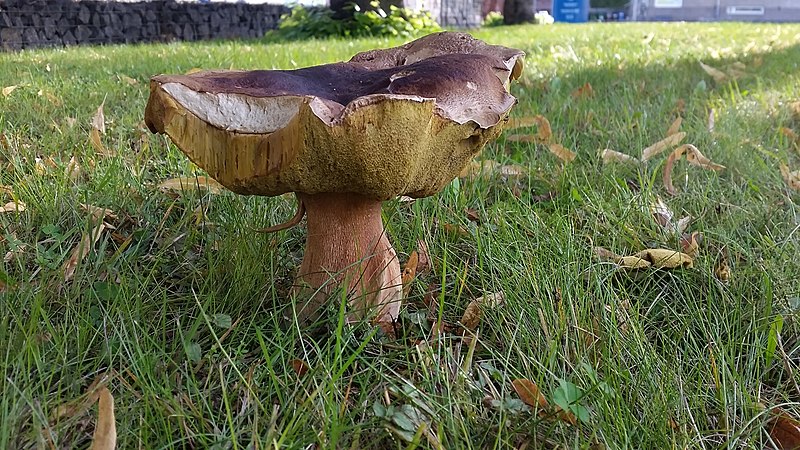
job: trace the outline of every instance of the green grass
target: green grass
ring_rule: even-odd
[[[531,174],[518,182],[497,177],[456,182],[439,195],[409,203],[386,201],[383,219],[403,262],[421,238],[429,244],[434,269],[415,280],[394,342],[366,325],[343,327],[338,298],[332,299],[328,331],[315,335],[283,320],[289,287],[303,250],[304,228],[257,236],[249,230],[281,222],[293,213],[293,200],[190,193],[174,199],[156,189],[162,179],[200,173],[165,137],[148,134],[141,123],[150,75],[200,68],[291,68],[346,59],[355,52],[400,41],[372,40],[266,44],[256,41],[81,48],[0,54],[0,86],[22,86],[0,101],[0,183],[28,206],[26,212],[0,214],[0,269],[10,284],[0,295],[0,448],[86,448],[95,424],[92,408],[57,417],[57,408],[80,397],[97,376],[108,372],[116,405],[119,448],[361,448],[429,448],[436,439],[447,448],[673,448],[771,448],[765,422],[776,405],[800,417],[798,311],[800,307],[800,196],[786,187],[778,169],[780,162],[800,169],[800,154],[778,130],[782,125],[800,132],[800,118],[793,118],[787,103],[800,100],[800,26],[725,24],[602,24],[582,26],[501,27],[476,32],[476,37],[527,51],[524,78],[511,89],[520,100],[513,116],[545,115],[552,123],[555,139],[578,153],[577,161],[564,167],[541,145],[498,142],[487,147],[481,157],[528,167]],[[626,272],[593,257],[593,245],[626,254],[650,247],[678,248],[677,236],[664,235],[648,211],[657,194],[679,215],[691,214],[704,240],[692,270]],[[634,155],[662,137],[675,116],[678,99],[685,101],[683,132],[705,155],[729,168],[719,174],[678,163],[674,178],[680,194],[669,197],[661,180],[664,156],[642,167],[601,164],[597,152],[607,147]],[[506,304],[486,312],[472,343],[450,332],[432,341],[423,299],[430,287],[435,319],[456,324],[470,299],[502,289]],[[535,381],[551,404],[576,385],[585,421],[576,426],[523,408],[509,382],[517,377]],[[61,267],[92,222],[80,202],[113,209],[119,215],[66,283]],[[108,130],[102,141],[115,156],[99,156],[89,142],[90,118],[104,101]],[[734,82],[717,84],[701,70],[698,61],[720,68],[740,61],[748,75]],[[732,275],[727,285],[713,276],[720,255],[727,255]],[[466,238],[447,233],[436,223],[460,224],[470,232]],[[401,430],[416,421],[427,424],[431,438]],[[84,173],[74,181],[64,171],[73,155]],[[588,81],[596,95],[574,99],[571,92]],[[291,368],[294,359],[306,361],[309,372],[299,378]],[[465,208],[477,209],[481,223],[468,222]],[[205,212],[205,224],[197,224],[197,208]],[[706,125],[713,108],[715,131]]]

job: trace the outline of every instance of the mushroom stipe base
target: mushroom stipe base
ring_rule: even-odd
[[[397,320],[402,299],[402,280],[400,266],[396,253],[389,242],[382,224],[381,211],[381,201],[350,193],[337,193],[307,194],[297,193],[298,200],[305,209],[307,217],[307,238],[304,256],[295,281],[294,291],[302,297],[308,295],[309,299],[298,307],[299,318],[305,322],[315,321],[323,310],[331,294],[341,287],[347,289],[350,306],[349,320],[354,321],[373,316],[378,323]]]

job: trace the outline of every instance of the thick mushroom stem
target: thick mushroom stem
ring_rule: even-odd
[[[402,281],[400,267],[396,254],[386,236],[381,219],[381,202],[357,194],[345,193],[323,193],[314,195],[298,194],[298,198],[306,208],[308,233],[304,257],[295,282],[295,290],[312,294],[307,303],[298,308],[302,320],[313,320],[319,317],[320,309],[333,291],[340,287],[347,289],[350,307],[349,320],[357,320],[364,317],[375,317],[377,321],[393,321],[398,317],[402,296]]]

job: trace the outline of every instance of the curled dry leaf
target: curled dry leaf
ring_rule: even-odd
[[[800,449],[800,422],[785,411],[776,407],[771,412],[771,416],[767,423],[767,427],[771,438],[779,450],[793,450]]]
[[[304,376],[309,370],[309,366],[304,360],[300,359],[292,359],[290,363],[291,363],[292,369],[298,377]]]
[[[99,392],[98,413],[98,417],[92,442],[91,450],[112,450],[116,448],[116,431],[114,407],[114,399],[110,392],[106,387],[102,387]]]
[[[534,125],[537,127],[537,132],[535,135],[523,134],[516,134],[505,137],[507,142],[524,142],[547,143],[552,139],[552,130],[548,119],[542,115],[537,115],[533,117],[527,117],[519,120],[520,126],[508,126],[505,128],[510,129],[522,127],[528,127]],[[508,122],[512,123],[513,119]]]
[[[429,252],[427,243],[423,240],[418,240],[417,242],[418,264],[417,262],[416,272],[420,274],[424,273],[431,269],[431,258]]]
[[[504,302],[505,298],[503,290],[495,293],[490,294],[479,297],[471,301],[465,310],[460,321],[461,325],[466,329],[470,331],[475,331],[480,322],[484,310],[494,308],[499,306]]]
[[[731,275],[731,270],[726,255],[723,251],[719,256],[714,269],[714,276],[719,280],[724,283],[728,283],[730,279]]]
[[[784,164],[780,164],[780,171],[783,178],[789,187],[795,190],[800,191],[800,170],[790,171],[789,167]]]
[[[533,118],[536,123],[537,127],[537,132],[536,136],[540,142],[549,142],[552,138],[552,131],[550,123],[548,119],[542,115],[537,115]]]
[[[593,88],[589,82],[586,82],[585,84],[574,90],[571,94],[573,98],[589,98],[594,96],[594,92]]]
[[[403,295],[405,299],[408,296],[414,277],[416,276],[417,267],[419,263],[419,256],[417,251],[413,251],[410,255],[408,260],[402,272]]]
[[[524,117],[510,117],[504,128],[508,130],[520,128],[526,128],[531,127],[537,125],[537,120],[533,117],[528,116]]]
[[[577,154],[568,149],[561,145],[556,143],[549,143],[548,147],[551,153],[552,153],[564,162],[567,163],[571,162],[577,158]]]
[[[214,194],[218,194],[222,192],[224,188],[219,182],[207,176],[200,176],[198,177],[178,177],[165,180],[158,185],[159,189],[164,192],[169,192],[182,193],[188,191],[196,190],[205,191]]]
[[[653,144],[642,151],[641,160],[646,161],[666,150],[680,143],[685,138],[686,134],[685,132],[678,132],[669,136],[664,139]]]
[[[793,130],[789,128],[785,127],[780,127],[779,130],[780,133],[785,136],[791,140],[796,142],[800,142],[800,135],[799,135]]]
[[[663,174],[663,182],[667,191],[673,195],[677,194],[677,190],[672,183],[672,172],[675,162],[681,158],[685,153],[688,164],[710,170],[719,171],[725,169],[725,166],[713,162],[702,154],[693,144],[684,144],[673,151],[668,158],[665,164]]]
[[[679,132],[681,124],[682,124],[682,117],[678,116],[672,123],[668,129],[666,133],[667,138],[668,137],[675,134]]]
[[[104,108],[104,101],[97,109],[91,121],[91,128],[97,130],[101,135],[106,133],[105,123]]]
[[[26,210],[26,206],[24,202],[17,200],[8,202],[1,207],[0,208],[0,213],[11,212],[22,212]]]
[[[523,402],[531,407],[543,409],[548,407],[549,405],[546,399],[539,389],[537,385],[528,379],[514,379],[511,384],[514,390]]]
[[[104,145],[98,129],[92,128],[90,131],[90,140],[91,144],[95,150],[99,155],[106,156],[114,156],[114,152],[107,149]]]
[[[69,281],[74,277],[75,271],[79,263],[89,252],[94,243],[96,243],[99,239],[106,226],[105,222],[101,222],[93,228],[90,233],[83,235],[81,241],[73,249],[70,256],[64,264],[62,268],[64,272],[64,280]]]
[[[723,83],[728,79],[728,75],[724,72],[711,66],[705,64],[700,61],[700,65],[705,72],[709,75],[718,83]]]
[[[601,154],[602,163],[607,164],[621,162],[632,162],[637,163],[640,161],[638,159],[632,156],[619,152],[609,149],[604,149]]]
[[[2,93],[3,97],[7,97],[15,90],[20,87],[17,85],[12,85],[10,86],[5,87],[2,89]]]
[[[699,245],[702,240],[702,235],[699,231],[695,231],[690,234],[683,235],[680,240],[680,244],[682,252],[692,257],[692,258],[696,258],[699,254]]]

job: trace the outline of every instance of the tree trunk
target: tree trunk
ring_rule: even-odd
[[[536,11],[536,0],[505,0],[503,9],[504,23],[507,24],[515,24],[533,22]]]

